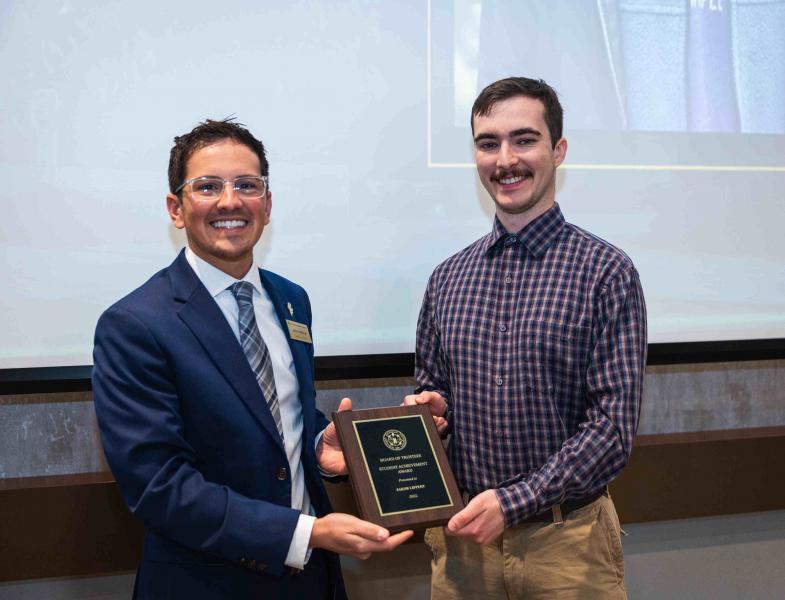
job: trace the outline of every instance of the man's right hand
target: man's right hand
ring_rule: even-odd
[[[447,410],[447,405],[446,401],[442,395],[436,392],[430,391],[424,391],[419,394],[408,395],[404,397],[403,405],[428,405],[435,424],[440,435],[444,435],[448,427],[448,422],[444,417]]]
[[[316,519],[313,526],[308,547],[325,549],[340,554],[349,555],[362,560],[367,559],[372,553],[389,551],[395,548],[407,540],[413,535],[413,531],[408,530],[392,535],[386,529],[348,514],[340,513],[332,513]]]

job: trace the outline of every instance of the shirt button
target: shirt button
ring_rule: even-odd
[[[497,386],[501,386],[503,384],[503,380],[501,376],[497,376],[495,380],[495,382]]]
[[[276,474],[277,479],[281,481],[285,481],[287,478],[287,469],[284,467],[280,467],[282,468],[279,468]]]
[[[509,246],[515,243],[516,243],[517,239],[515,236],[508,236],[506,240],[505,239],[505,244]]]
[[[512,279],[511,276],[508,275],[504,278],[504,282],[508,284],[511,283]]]
[[[505,332],[507,329],[506,325],[502,324],[499,325],[499,329],[501,332]]]

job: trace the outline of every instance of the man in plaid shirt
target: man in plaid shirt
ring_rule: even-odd
[[[428,404],[442,435],[452,434],[447,453],[468,505],[443,528],[429,529],[425,537],[433,552],[432,598],[626,598],[619,521],[606,487],[627,463],[638,422],[647,343],[645,307],[638,274],[630,259],[614,246],[567,222],[555,201],[555,172],[566,156],[567,142],[562,136],[562,109],[555,91],[544,82],[525,78],[509,78],[492,83],[479,94],[471,113],[477,171],[497,210],[492,231],[437,267],[429,281],[418,322],[416,356],[417,390],[404,403]]]

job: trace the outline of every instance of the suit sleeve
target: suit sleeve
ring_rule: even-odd
[[[193,449],[185,439],[177,388],[166,353],[146,324],[127,310],[115,307],[108,310],[99,321],[95,334],[93,389],[96,412],[106,456],[125,500],[131,511],[151,530],[193,550],[210,553],[231,561],[255,560],[271,566],[282,566],[298,519],[298,512],[287,507],[246,497],[225,486],[206,480],[201,472]]]

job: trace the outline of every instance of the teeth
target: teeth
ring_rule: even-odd
[[[516,183],[525,179],[521,176],[515,176],[517,177],[513,177],[501,178],[499,180],[501,184],[507,185],[511,184]]]
[[[221,228],[230,229],[247,226],[247,221],[243,220],[222,220],[211,223],[211,226],[215,228]]]

